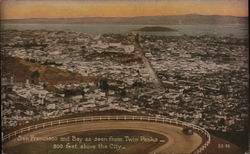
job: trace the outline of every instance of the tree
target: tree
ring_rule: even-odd
[[[99,82],[99,86],[101,90],[106,91],[110,88],[109,87],[107,80],[101,79]]]
[[[39,78],[40,74],[38,71],[34,71],[33,73],[32,71],[31,78]]]
[[[134,86],[136,91],[135,92],[135,96],[138,98],[140,91],[140,90],[143,86],[143,83],[137,80],[137,81],[134,82],[132,86],[133,88]]]
[[[223,118],[220,118],[219,122],[218,120],[218,125],[220,126],[224,126],[226,122],[227,121]]]
[[[81,46],[81,56],[84,57],[86,53],[86,46]]]
[[[119,94],[119,99],[123,99],[122,98],[127,96],[126,90],[122,88],[118,88],[117,91],[118,96]]]
[[[135,41],[138,45],[139,43],[139,34],[137,33],[135,37]]]
[[[40,77],[40,73],[37,71],[35,71],[31,73],[31,82],[34,83],[36,79],[38,79]]]
[[[105,92],[105,94],[107,102],[108,102],[109,86],[107,80],[103,79],[102,78],[99,82],[99,86],[101,90]]]

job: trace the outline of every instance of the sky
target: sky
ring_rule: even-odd
[[[215,15],[243,16],[248,16],[248,0],[49,0],[2,0],[1,5],[1,19],[11,19],[34,18],[67,18],[90,17],[124,17],[147,16],[175,15],[192,14]]]

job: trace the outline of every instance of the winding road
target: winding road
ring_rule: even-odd
[[[164,144],[150,153],[164,154],[169,153],[176,153],[174,154],[183,153],[191,153],[198,147],[202,144],[202,139],[200,135],[196,133],[192,135],[184,135],[182,131],[182,127],[167,124],[142,121],[114,121],[91,121],[83,123],[77,123],[69,124],[54,126],[42,129],[39,129],[28,133],[21,136],[26,137],[32,136],[37,137],[49,137],[62,136],[68,134],[93,130],[116,130],[121,129],[136,130],[140,130],[152,132],[163,135],[168,138],[168,141]],[[17,138],[16,138],[9,141],[4,144],[4,148],[11,148],[21,144],[31,142],[29,141],[17,141]]]

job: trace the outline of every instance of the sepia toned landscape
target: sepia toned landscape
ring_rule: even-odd
[[[187,14],[181,15],[122,17],[47,18],[7,19],[2,19],[1,40],[1,73],[2,127],[4,153],[24,154],[35,153],[43,154],[50,153],[60,154],[79,153],[91,154],[96,153],[133,154],[160,153],[177,153],[240,154],[248,151],[249,99],[248,41],[247,30],[247,17],[227,15],[209,15]]]

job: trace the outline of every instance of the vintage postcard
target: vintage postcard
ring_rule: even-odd
[[[249,73],[248,62],[249,58],[248,13],[248,0],[1,0],[1,7],[1,116],[2,154],[9,154],[245,154],[249,153]]]

